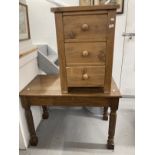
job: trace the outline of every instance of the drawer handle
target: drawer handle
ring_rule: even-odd
[[[82,75],[82,79],[85,80],[87,80],[89,77],[87,73],[86,73]]]
[[[83,58],[84,57],[87,57],[89,54],[90,53],[86,50],[85,49],[82,53]]]
[[[110,21],[115,21],[115,18],[110,18]]]
[[[109,29],[114,28],[114,24],[109,24]]]
[[[75,33],[74,32],[70,32],[69,35],[70,38],[73,39],[75,38]]]
[[[81,27],[81,28],[83,31],[87,31],[89,28],[88,24],[83,24]]]

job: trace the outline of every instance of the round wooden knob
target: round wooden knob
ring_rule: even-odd
[[[88,24],[83,24],[81,27],[81,28],[83,31],[87,31],[89,28]]]
[[[86,74],[83,74],[82,78],[84,79],[82,80],[87,80],[89,78],[88,74],[84,73]]]
[[[82,52],[82,56],[86,57],[87,55],[88,57],[88,53],[89,54],[87,50],[86,50]]]

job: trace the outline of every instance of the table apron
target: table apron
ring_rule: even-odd
[[[33,96],[35,97],[26,97],[27,103],[30,105],[34,105],[39,106],[43,105],[52,106],[97,106],[101,107],[106,106],[112,106],[110,105],[115,106],[113,105],[118,104],[119,98],[113,98],[97,97],[83,97],[85,96],[81,97],[77,96],[73,97],[64,96],[58,97],[59,96],[47,97],[39,97]]]

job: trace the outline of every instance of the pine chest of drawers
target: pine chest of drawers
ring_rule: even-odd
[[[57,36],[58,52],[59,58],[60,72],[61,88],[63,93],[67,93],[70,87],[102,87],[105,93],[109,93],[111,88],[112,73],[113,55],[114,38],[115,28],[115,21],[117,5],[104,5],[102,6],[92,6],[70,7],[66,7],[52,8],[51,11],[55,13],[55,19]]]

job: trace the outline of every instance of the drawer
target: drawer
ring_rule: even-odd
[[[64,32],[64,36],[65,42],[72,42],[89,41],[106,41],[107,21],[107,14],[103,14],[99,15],[86,15],[68,16],[63,16]]]
[[[97,43],[94,42],[90,43],[65,43],[65,50],[66,64],[67,66],[78,65],[82,65],[80,66],[87,65],[103,65],[105,64],[106,52],[106,43],[104,42],[99,42]]]
[[[85,67],[81,66],[79,67],[66,67],[67,77],[67,82],[69,87],[103,87],[104,85],[105,70],[105,66],[87,66]]]

